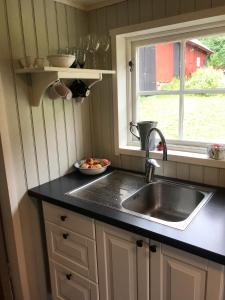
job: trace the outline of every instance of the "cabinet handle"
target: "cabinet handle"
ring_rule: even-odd
[[[66,277],[69,281],[71,279],[72,275],[71,273],[67,274],[66,273]]]
[[[63,236],[64,239],[67,239],[69,235],[68,233],[64,233]]]
[[[150,247],[150,251],[155,253],[157,250],[157,246],[155,245],[151,245]]]
[[[64,222],[67,218],[67,216],[62,216],[60,217],[61,221],[63,221]]]
[[[136,243],[137,247],[143,247],[143,240],[137,240]]]

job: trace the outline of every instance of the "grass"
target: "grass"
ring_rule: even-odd
[[[184,100],[184,122],[183,126],[184,130],[183,139],[195,141],[214,142],[221,142],[225,143],[225,95],[212,95],[208,96],[196,95],[185,95]],[[178,139],[179,109],[179,96],[175,95],[162,95],[158,96],[144,96],[140,97],[139,106],[138,108],[140,120],[146,120],[157,121],[158,125],[157,127],[161,129],[167,139]]]

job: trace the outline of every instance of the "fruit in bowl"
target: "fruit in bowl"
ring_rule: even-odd
[[[75,166],[81,173],[89,175],[94,175],[99,174],[104,172],[110,164],[110,161],[107,159],[89,158],[85,159],[75,163]]]

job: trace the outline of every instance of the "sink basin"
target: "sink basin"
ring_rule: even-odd
[[[194,217],[207,202],[213,194],[213,190],[205,187],[193,186],[186,184],[177,183],[172,181],[161,179],[157,179],[152,183],[146,184],[144,176],[133,173],[117,170],[116,170],[111,173],[107,174],[80,188],[67,192],[66,195],[70,197],[98,204],[99,205],[110,207],[114,209],[156,222],[182,230],[185,229]]]
[[[190,222],[212,195],[212,191],[204,188],[199,189],[195,187],[191,186],[167,182],[165,181],[161,181],[157,182],[151,183],[143,187],[129,198],[122,202],[122,207],[126,210],[148,218],[159,223],[180,229],[185,229]]]

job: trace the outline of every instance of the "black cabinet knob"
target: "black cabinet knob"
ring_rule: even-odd
[[[61,221],[65,222],[64,221],[66,220],[67,216],[62,216],[60,217]]]
[[[137,247],[143,247],[143,240],[137,240],[136,243]]]
[[[63,236],[64,239],[67,239],[69,235],[68,233],[64,233]]]
[[[150,247],[150,251],[155,253],[157,250],[157,246],[155,245],[151,245]]]
[[[71,279],[72,275],[71,273],[67,274],[66,273],[66,277],[69,281]]]

